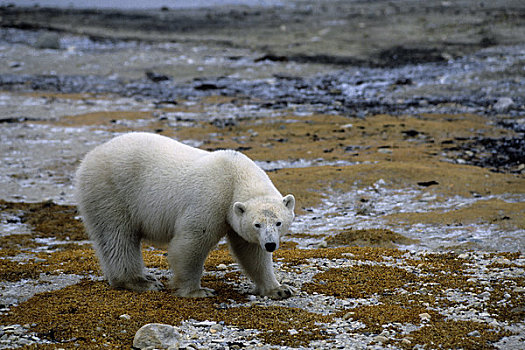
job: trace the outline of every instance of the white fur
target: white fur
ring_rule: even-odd
[[[112,286],[142,291],[161,288],[161,284],[152,277],[144,274],[141,247],[142,240],[168,245],[168,261],[173,274],[172,286],[180,296],[198,297],[211,295],[212,291],[201,288],[200,283],[205,258],[223,236],[227,236],[233,253],[249,277],[255,282],[258,293],[275,298],[284,298],[291,295],[290,288],[279,284],[274,276],[271,251],[278,248],[280,236],[284,234],[293,220],[295,200],[292,195],[282,197],[266,174],[243,154],[231,150],[208,152],[185,145],[166,137],[147,133],[130,133],[113,139],[88,153],[78,169],[75,181],[77,202],[89,236],[93,243],[103,271]]]

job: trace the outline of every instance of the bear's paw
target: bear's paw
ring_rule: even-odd
[[[202,288],[190,291],[182,289],[179,289],[175,291],[175,295],[180,297],[191,298],[202,298],[216,296],[217,294],[214,289],[205,288]]]
[[[272,299],[277,300],[286,299],[294,295],[296,293],[295,292],[292,287],[285,285],[280,285],[280,286],[273,289],[266,293],[265,295]]]
[[[152,291],[161,291],[165,286],[152,275],[147,274],[143,276],[137,276],[137,277],[122,281],[115,281],[109,282],[113,287],[119,289],[126,289],[135,291],[139,292]]]

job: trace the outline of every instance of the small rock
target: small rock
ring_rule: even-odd
[[[217,269],[220,270],[225,270],[227,269],[227,265],[220,263],[222,264],[217,265]]]
[[[354,316],[355,312],[350,312],[346,313],[343,317],[343,320],[347,320],[352,318]]]
[[[210,327],[210,333],[214,334],[218,332],[222,332],[223,328],[223,326],[219,324],[215,324]]]
[[[513,290],[513,292],[518,293],[523,293],[525,292],[525,288],[523,287],[515,287]]]
[[[402,344],[407,345],[411,345],[411,341],[407,338],[403,338],[401,341]]]
[[[41,35],[40,35],[36,42],[34,46],[37,48],[42,49],[60,49],[60,38],[58,34],[56,33],[45,33]]]
[[[127,314],[123,314],[119,316],[120,319],[125,320],[130,320],[131,318],[131,316]]]
[[[11,68],[18,68],[22,66],[23,64],[23,62],[13,61],[11,62],[9,62],[8,66]]]
[[[154,82],[159,82],[169,80],[171,79],[168,76],[156,73],[157,72],[147,71],[145,74],[148,79]]]
[[[321,241],[317,244],[316,245],[317,248],[327,248],[327,246],[328,246],[326,241],[322,240],[324,241]]]
[[[384,336],[380,335],[377,336],[372,339],[377,342],[383,343],[388,341],[388,338]]]
[[[496,258],[494,262],[496,263],[503,264],[511,264],[511,261],[510,260],[503,257],[499,257],[497,258]]]
[[[477,330],[475,330],[467,334],[468,336],[475,337],[480,337],[481,335],[479,331]]]
[[[423,313],[419,314],[419,316],[422,322],[429,322],[431,319],[431,315],[427,313]]]
[[[514,101],[511,98],[507,97],[501,97],[503,98],[499,98],[495,104],[494,103],[493,109],[497,111],[498,112],[504,112],[508,111],[508,109],[514,105]]]
[[[486,291],[484,292],[479,294],[478,297],[480,298],[487,299],[485,298],[490,298],[490,292]]]
[[[151,324],[147,324],[140,328],[135,335],[133,342],[133,347],[143,349],[151,347],[158,348],[163,348],[165,349],[179,342],[181,336],[173,326],[164,324],[153,323]]]
[[[207,327],[212,326],[216,324],[216,322],[208,321],[200,321],[198,322],[193,322],[193,325],[199,327]]]

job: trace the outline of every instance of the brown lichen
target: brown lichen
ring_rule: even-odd
[[[358,266],[330,269],[315,275],[312,282],[306,283],[303,289],[309,293],[319,293],[334,296],[340,298],[368,298],[376,294],[391,294],[406,284],[416,280],[416,276],[400,268],[383,266],[378,266],[358,265]]]
[[[87,239],[82,222],[75,218],[78,214],[75,206],[57,204],[51,201],[36,203],[8,202],[0,199],[0,211],[14,215],[19,217],[21,222],[29,225],[32,229],[32,237],[46,238],[53,237],[59,240],[83,240]]]
[[[416,325],[421,324],[422,320],[420,315],[426,313],[428,314],[433,322],[437,320],[441,320],[445,317],[436,312],[419,305],[405,305],[397,304],[383,303],[378,305],[362,306],[340,312],[337,315],[341,317],[357,320],[365,324],[365,328],[360,328],[358,332],[378,334],[385,330],[383,326],[395,323],[407,324],[408,323]]]
[[[440,320],[436,322],[431,322],[418,330],[410,333],[411,344],[407,345],[402,343],[396,344],[406,349],[411,349],[417,344],[425,345],[431,348],[458,349],[472,350],[485,349],[495,349],[492,343],[497,341],[503,337],[511,335],[511,332],[499,329],[495,329],[487,324],[471,321]],[[479,332],[475,336],[471,333],[475,331]]]
[[[365,229],[359,230],[347,229],[338,233],[334,236],[327,238],[326,241],[329,246],[358,246],[395,248],[399,244],[403,245],[414,244],[420,241],[411,239],[387,229]]]
[[[265,307],[254,306],[224,309],[219,305],[229,300],[244,301],[244,297],[216,278],[210,276],[203,279],[203,286],[214,288],[218,293],[218,297],[199,299],[178,298],[167,291],[138,293],[110,288],[106,283],[84,280],[77,284],[58,291],[42,293],[37,295],[13,309],[8,316],[0,316],[0,324],[25,324],[38,323],[31,330],[48,339],[88,349],[102,346],[121,347],[125,344],[131,345],[134,333],[144,324],[153,322],[177,325],[182,321],[187,319],[221,321],[226,324],[243,328],[256,329],[261,331],[260,337],[270,344],[307,345],[309,341],[325,337],[317,323],[330,321],[331,317],[307,312],[301,309],[275,306]],[[119,318],[123,313],[132,316],[129,320]],[[289,333],[288,329],[295,329],[297,333]]]

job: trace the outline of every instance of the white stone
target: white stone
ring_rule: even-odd
[[[141,349],[145,349],[151,347],[165,349],[169,347],[178,343],[180,339],[180,335],[173,326],[164,324],[153,323],[151,324],[147,324],[140,328],[135,335],[133,343],[133,347]]]
[[[213,333],[222,332],[223,328],[223,326],[219,324],[215,324],[210,327],[210,333],[215,334]]]
[[[427,313],[423,313],[419,314],[419,316],[422,322],[427,322],[431,320],[431,315]]]
[[[501,97],[503,98],[499,98],[493,107],[496,111],[500,112],[504,112],[514,105],[514,101],[511,98],[507,97]]]
[[[374,341],[378,342],[383,343],[388,341],[388,338],[384,336],[380,335],[379,335],[375,337],[374,336]]]

